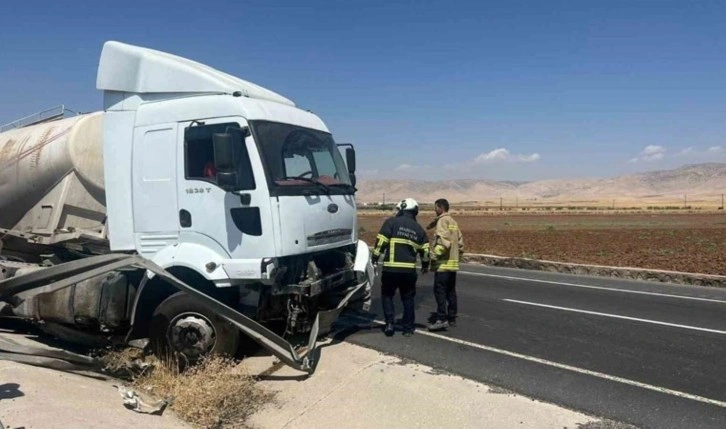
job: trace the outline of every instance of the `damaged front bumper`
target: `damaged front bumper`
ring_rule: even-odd
[[[286,268],[282,267],[275,267],[273,262],[267,262],[263,271],[268,274],[273,284],[271,291],[272,295],[296,295],[304,297],[313,297],[332,292],[337,295],[349,285],[359,285],[367,281],[372,281],[374,273],[369,247],[363,241],[358,241],[355,253],[355,260],[346,263],[346,267],[331,273],[298,283],[286,283],[277,280],[284,275]],[[268,268],[269,264],[273,268]]]
[[[142,268],[154,274],[179,290],[198,300],[200,304],[224,318],[250,337],[287,365],[298,370],[313,374],[318,362],[317,338],[320,332],[328,332],[332,324],[349,304],[356,304],[365,311],[370,304],[370,291],[374,276],[368,247],[363,243],[359,242],[354,268],[357,284],[349,289],[345,295],[333,309],[318,312],[312,327],[305,352],[299,353],[291,343],[257,322],[223,303],[193,288],[154,263],[141,257],[122,254],[111,254],[95,256],[50,267],[0,281],[0,302],[5,301],[14,306],[22,305],[23,298],[17,295],[42,287],[45,295],[71,286],[82,281],[120,269],[132,267]]]

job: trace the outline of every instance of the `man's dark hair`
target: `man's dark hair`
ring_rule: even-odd
[[[449,206],[449,202],[445,199],[439,199],[435,201],[435,205],[442,207],[444,210],[444,211],[448,212],[450,207]]]

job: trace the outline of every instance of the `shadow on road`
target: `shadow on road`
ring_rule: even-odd
[[[333,341],[330,345],[336,344],[344,340],[351,335],[358,333],[382,333],[384,327],[380,321],[376,321],[377,314],[372,313],[366,314],[355,314],[341,318],[341,322],[336,322],[339,329],[336,332],[333,337]],[[430,312],[425,323],[416,322],[414,325],[417,330],[426,330],[429,324],[435,322],[438,317],[438,313],[434,312]],[[395,332],[402,332],[402,319],[396,319],[394,325]]]
[[[44,332],[34,325],[20,320],[7,318],[0,318],[0,360],[5,360],[33,366],[42,367],[75,374],[90,378],[106,381],[109,377],[101,372],[101,363],[98,359],[91,357],[93,349],[86,346],[74,344],[55,337]]]
[[[16,319],[6,318],[0,318],[0,333],[12,334],[17,335],[21,335],[35,342],[52,348],[61,349],[71,352],[81,354],[88,353],[91,347],[84,346],[57,338],[43,331],[32,323]]]
[[[0,384],[0,400],[14,399],[25,396],[23,392],[20,389],[20,385],[16,383],[6,383],[4,384]]]
[[[318,338],[318,346],[315,352],[314,361],[319,362],[323,357],[324,349],[339,344],[344,341],[351,335],[365,331],[380,331],[380,325],[374,322],[376,314],[345,314],[333,324],[329,333]],[[265,381],[301,381],[310,377],[310,374],[288,375],[282,375],[274,374],[278,371],[285,365],[280,362],[276,363],[261,373],[255,376],[258,380]],[[302,344],[308,341],[304,335],[297,339],[287,338],[294,344]],[[258,348],[254,354],[248,356],[270,356],[270,354],[264,350]]]

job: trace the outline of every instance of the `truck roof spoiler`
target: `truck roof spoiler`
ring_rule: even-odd
[[[195,61],[160,51],[109,40],[103,47],[98,68],[96,85],[98,90],[131,93],[209,93],[238,94],[251,98],[263,99],[296,107],[292,101],[272,91]]]

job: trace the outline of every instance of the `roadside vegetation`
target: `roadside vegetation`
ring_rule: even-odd
[[[144,357],[139,349],[128,348],[123,350],[108,352],[102,357],[107,372],[126,380],[129,387],[135,390],[138,394],[158,400],[163,399],[169,401],[169,409],[177,416],[197,428],[210,429],[245,429],[250,428],[248,421],[251,415],[274,399],[274,395],[258,386],[257,381],[238,361],[220,356],[211,356],[204,359],[196,365],[182,371],[173,360],[161,361],[153,357]]]

